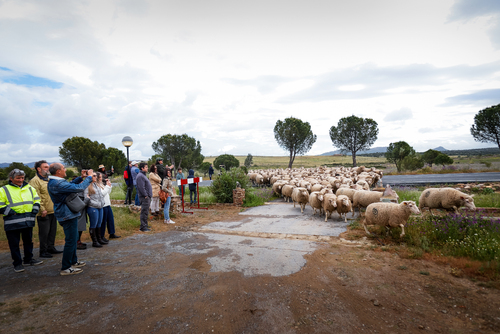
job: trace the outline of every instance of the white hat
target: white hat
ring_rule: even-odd
[[[135,165],[139,163],[137,161],[133,161],[132,164],[133,165]]]

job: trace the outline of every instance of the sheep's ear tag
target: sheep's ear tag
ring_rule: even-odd
[[[466,198],[464,196],[460,196],[460,200],[461,198],[462,200]]]
[[[409,204],[407,202],[403,202],[405,203],[403,204],[407,206]]]

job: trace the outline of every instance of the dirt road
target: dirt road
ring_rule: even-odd
[[[153,228],[164,231],[151,234],[140,234],[112,241],[102,249],[92,248],[79,252],[79,259],[88,262],[82,275],[59,277],[60,257],[50,259],[40,266],[26,268],[25,273],[14,273],[8,252],[0,254],[0,333],[63,333],[78,331],[84,333],[363,333],[500,333],[500,292],[489,285],[450,275],[451,268],[420,260],[403,259],[396,253],[371,250],[370,246],[359,247],[355,244],[342,243],[338,237],[329,237],[328,243],[309,240],[307,246],[291,243],[292,237],[283,237],[278,246],[268,247],[257,243],[261,239],[276,239],[276,235],[261,236],[235,235],[243,252],[237,253],[220,240],[221,232],[201,230],[211,222],[219,221],[218,225],[248,222],[249,216],[239,215],[239,208],[220,207],[178,218],[176,226],[153,223]],[[241,262],[260,269],[261,260],[251,262],[252,256],[264,259],[270,256],[261,254],[267,247],[278,257],[294,259],[276,261],[271,267],[283,262],[298,263],[298,268],[287,273],[269,267],[269,272],[243,271]],[[299,219],[291,216],[283,216],[278,219]],[[303,263],[295,255],[300,252]]]

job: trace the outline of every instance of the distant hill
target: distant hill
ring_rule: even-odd
[[[4,168],[9,167],[11,163],[0,163],[0,168]],[[25,163],[23,164],[31,168],[34,168],[34,166],[36,162],[31,162],[29,163]],[[48,162],[49,165],[53,163],[54,162]]]
[[[498,147],[482,148],[477,149],[455,150],[449,150],[441,146],[434,148],[434,150],[442,152],[446,152],[446,154],[451,155],[487,155],[500,154],[500,150]],[[370,155],[379,156],[387,151],[387,147],[376,147],[367,151],[359,152],[358,151],[357,155]],[[341,154],[340,150],[335,151],[327,152],[320,155],[325,156],[337,154]],[[352,155],[349,151],[346,155]],[[422,151],[417,153],[423,153]]]

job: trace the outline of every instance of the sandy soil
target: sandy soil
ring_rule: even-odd
[[[0,271],[0,333],[65,333],[76,330],[85,333],[356,333],[500,333],[500,291],[487,284],[453,276],[451,267],[421,260],[402,259],[397,253],[385,252],[371,247],[341,244],[336,237],[307,257],[307,264],[298,272],[289,276],[275,277],[268,276],[246,277],[237,272],[211,272],[206,258],[215,254],[199,254],[188,256],[175,253],[168,255],[159,240],[189,231],[208,222],[239,219],[240,208],[229,206],[218,206],[196,214],[177,217],[175,226],[153,222],[154,234],[136,235],[112,241],[105,248],[79,251],[79,257],[88,263],[83,274],[63,277],[58,275],[59,258],[36,267],[27,267],[25,274],[14,273],[4,254]]]

